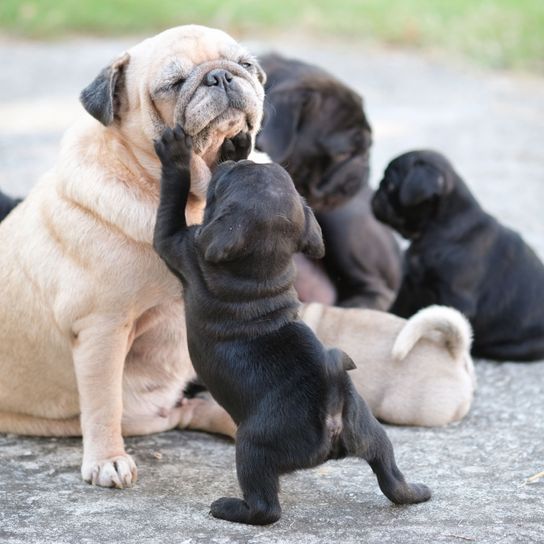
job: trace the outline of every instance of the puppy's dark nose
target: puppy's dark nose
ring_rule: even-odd
[[[233,79],[233,75],[228,71],[224,69],[213,69],[206,75],[205,82],[206,85],[211,87],[216,86],[221,86],[226,89],[229,86]]]

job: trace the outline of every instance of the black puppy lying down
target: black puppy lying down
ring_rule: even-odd
[[[281,512],[278,496],[280,474],[315,466],[331,458],[359,455],[369,463],[384,494],[395,503],[413,503],[429,500],[430,492],[427,486],[407,483],[395,463],[393,449],[384,431],[355,389],[345,370],[353,365],[348,356],[336,349],[326,350],[307,326],[297,316],[299,304],[293,285],[294,278],[293,253],[300,251],[310,256],[319,256],[324,252],[320,229],[312,213],[297,193],[288,174],[277,164],[258,165],[250,161],[226,162],[219,166],[210,182],[203,225],[188,227],[183,213],[190,187],[189,161],[191,152],[191,140],[178,125],[174,131],[167,129],[155,146],[162,163],[161,194],[154,239],[155,249],[183,284],[189,349],[194,367],[216,400],[226,409],[238,426],[236,438],[236,460],[238,477],[244,499],[222,498],[212,503],[211,514],[218,518],[249,524],[269,524],[279,519]]]
[[[409,317],[425,306],[436,304],[451,306],[461,311],[469,318],[474,330],[473,353],[477,356],[500,360],[535,360],[544,358],[544,265],[516,232],[503,226],[483,210],[445,157],[433,151],[415,151],[401,155],[389,164],[373,201],[373,210],[377,218],[396,229],[404,237],[412,241],[406,254],[404,277],[399,293],[390,311],[402,317]]]
[[[10,197],[6,195],[0,191],[0,221],[2,221],[11,211],[15,206],[21,202],[21,199],[15,199]]]

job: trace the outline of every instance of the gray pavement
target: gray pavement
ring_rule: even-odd
[[[471,413],[461,423],[437,429],[387,427],[396,448],[399,465],[412,480],[427,483],[435,494],[429,503],[406,507],[393,506],[381,495],[369,467],[352,460],[332,463],[282,478],[283,518],[270,528],[245,527],[215,520],[208,515],[209,504],[221,495],[238,493],[232,443],[217,437],[187,432],[174,432],[126,440],[139,466],[140,479],[133,489],[121,491],[95,488],[81,482],[79,475],[81,444],[79,439],[37,439],[0,435],[0,543],[127,543],[132,542],[227,543],[434,543],[447,542],[510,543],[544,542],[544,478],[527,479],[544,470],[544,364],[495,363],[480,361],[477,365],[479,388]],[[378,181],[385,165],[396,154],[415,147],[432,147],[446,152],[484,206],[507,224],[519,230],[543,258],[544,252],[544,79],[486,72],[465,65],[403,52],[281,39],[281,51],[322,64],[363,93],[376,138],[373,153],[373,181]],[[115,41],[84,40],[49,44],[0,41],[0,189],[24,195],[46,169],[54,163],[62,133],[78,113],[77,94],[113,56],[135,40]],[[250,43],[255,51],[269,50],[270,44]]]

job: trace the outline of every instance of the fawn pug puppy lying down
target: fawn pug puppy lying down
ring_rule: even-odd
[[[419,150],[400,155],[389,164],[373,201],[373,208],[377,218],[394,228],[412,242],[405,256],[405,270],[402,286],[390,311],[403,317],[408,317],[429,304],[443,304],[459,309],[470,321],[474,330],[473,355],[500,360],[525,361],[544,359],[544,265],[535,253],[516,232],[502,225],[493,217],[484,211],[444,155],[428,150]]]
[[[269,524],[279,519],[281,512],[278,496],[280,475],[299,469],[313,467],[329,459],[356,456],[365,459],[376,474],[380,488],[391,501],[400,504],[421,502],[430,499],[430,490],[424,485],[407,483],[395,463],[393,449],[383,429],[357,392],[346,372],[354,363],[338,349],[325,349],[312,331],[298,317],[299,302],[294,289],[294,253],[299,251],[310,257],[321,257],[324,251],[321,232],[314,215],[298,194],[288,174],[277,164],[258,165],[250,161],[225,162],[216,170],[209,184],[203,225],[188,227],[184,213],[190,186],[191,139],[179,125],[173,130],[167,129],[155,146],[162,163],[161,193],[154,238],[154,247],[183,285],[186,309],[187,340],[193,366],[218,402],[226,409],[238,426],[236,437],[236,465],[243,498],[220,498],[211,505],[212,516],[235,522],[254,524]]]

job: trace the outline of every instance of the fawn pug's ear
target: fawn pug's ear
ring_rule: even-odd
[[[80,94],[80,100],[86,111],[105,126],[111,125],[118,115],[121,108],[122,98],[125,91],[124,86],[124,69],[128,63],[130,58],[128,53],[125,53],[102,70],[98,75]]]
[[[399,199],[402,206],[414,206],[432,198],[441,195],[445,186],[445,178],[439,170],[427,162],[416,161],[403,180],[400,188]]]
[[[310,258],[317,259],[324,257],[325,251],[321,228],[315,217],[314,213],[308,205],[303,202],[303,206],[305,219],[304,231],[299,241],[298,250]]]

